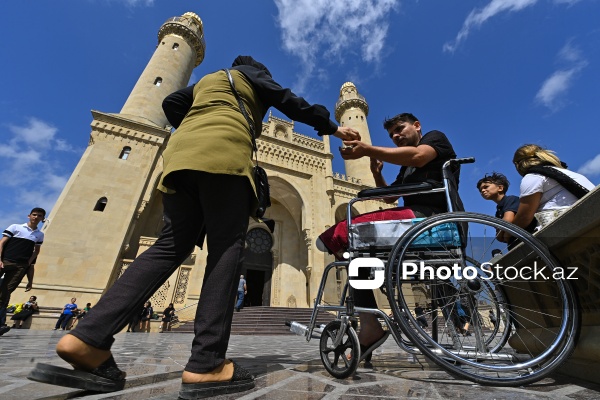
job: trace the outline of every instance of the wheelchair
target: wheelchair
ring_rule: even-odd
[[[428,358],[451,375],[483,385],[504,386],[518,386],[535,382],[547,376],[564,362],[574,349],[580,317],[574,293],[560,266],[544,244],[523,229],[499,219],[482,214],[453,211],[453,195],[456,191],[452,171],[464,164],[476,162],[473,157],[447,161],[443,167],[443,187],[437,188],[428,183],[403,185],[363,190],[347,206],[348,247],[343,260],[330,263],[324,270],[309,325],[299,332],[310,342],[314,332],[320,333],[320,356],[326,370],[335,378],[344,379],[354,374],[361,360],[361,351],[357,333],[357,313],[370,313],[378,317],[400,348],[407,353]],[[422,219],[352,223],[351,210],[354,203],[361,201],[444,192],[449,212]],[[371,265],[371,276],[385,275],[381,290],[386,295],[392,312],[391,317],[381,310],[355,306],[352,270]],[[327,277],[333,269],[348,276],[339,304],[327,304],[323,300]],[[429,324],[423,329],[411,311],[416,302],[425,306],[425,317]],[[336,312],[337,318],[324,327],[315,327],[319,312]],[[510,247],[496,239],[497,231],[506,231],[517,240]],[[467,332],[462,325],[467,320],[471,326]],[[490,311],[495,315],[495,322],[487,317]]]

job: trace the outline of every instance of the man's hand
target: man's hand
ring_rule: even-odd
[[[343,159],[348,160],[352,160],[361,158],[367,155],[367,150],[371,146],[361,141],[355,140],[343,141],[345,146],[350,146],[352,147],[341,148],[340,153]]]
[[[339,126],[337,131],[333,135],[345,141],[348,140],[360,140],[361,138],[359,132],[352,128]]]
[[[372,174],[377,175],[381,175],[382,170],[384,165],[384,163],[374,158],[370,157],[370,167]]]
[[[32,288],[32,282],[30,282],[32,281],[28,282],[26,286],[25,291],[26,292],[30,291]]]

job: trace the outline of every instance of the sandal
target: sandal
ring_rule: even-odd
[[[126,373],[119,369],[113,357],[111,357],[98,367],[90,371],[86,371],[75,369],[70,369],[42,363],[38,363],[35,368],[31,371],[27,377],[29,380],[61,386],[98,392],[112,392],[124,389]]]
[[[179,400],[187,400],[200,399],[225,394],[235,393],[249,390],[255,387],[254,377],[249,371],[242,367],[232,360],[234,367],[233,375],[230,381],[216,382],[206,382],[191,384],[182,383],[180,392],[179,393]]]

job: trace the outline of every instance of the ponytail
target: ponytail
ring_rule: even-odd
[[[527,174],[530,168],[536,166],[545,166],[543,165],[553,166],[559,168],[565,168],[563,164],[553,151],[545,149],[535,144],[529,144],[519,147],[516,151],[513,158],[513,162],[519,174],[523,176]]]

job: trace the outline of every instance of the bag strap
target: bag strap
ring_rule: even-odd
[[[527,172],[537,173],[544,176],[549,177],[555,180],[562,186],[579,199],[580,199],[589,193],[589,189],[584,187],[572,178],[566,174],[559,170],[550,166],[535,166],[528,169]]]
[[[242,100],[237,90],[236,90],[234,82],[231,74],[228,69],[224,69],[228,78],[231,87],[234,95],[237,101],[241,112],[247,121],[249,125],[250,129],[250,133],[252,140],[252,144],[253,150],[255,154],[256,159],[256,163],[258,163],[257,156],[257,148],[255,136],[255,129],[254,124],[252,120],[249,116],[244,105]]]

